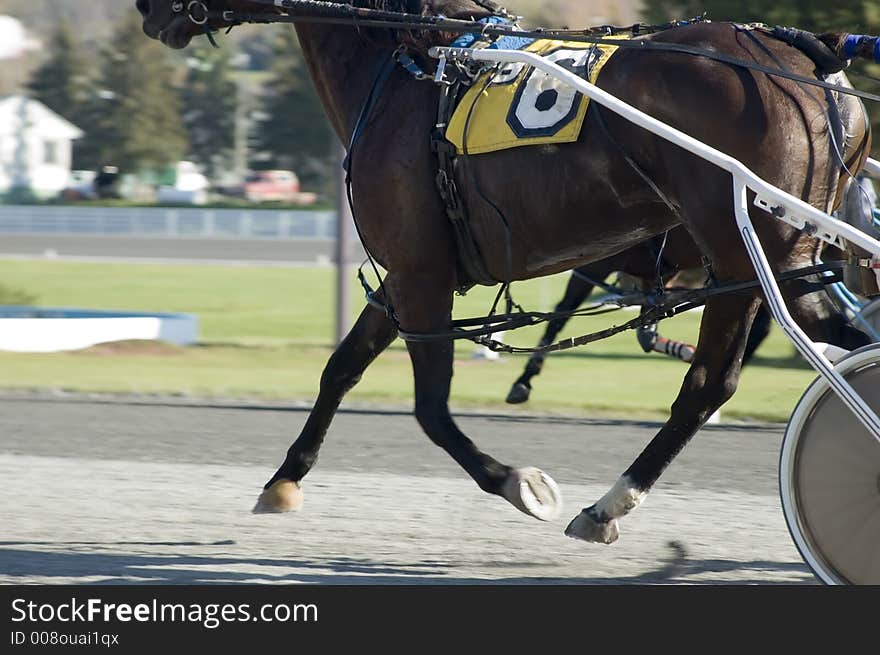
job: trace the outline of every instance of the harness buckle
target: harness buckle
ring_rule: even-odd
[[[407,72],[418,81],[430,80],[431,76],[424,72],[416,62],[407,52],[407,48],[405,44],[401,44],[393,53],[393,57],[397,64],[401,66]]]
[[[463,218],[460,211],[461,205],[459,201],[457,187],[454,181],[450,177],[445,170],[439,170],[436,176],[435,180],[438,191],[446,206],[447,214],[454,222]]]
[[[445,74],[447,63],[447,59],[444,53],[443,55],[440,56],[436,72],[434,78],[434,82],[438,84],[442,84],[447,85],[452,84],[445,79]]]
[[[435,178],[435,183],[448,211],[455,203],[451,197],[450,180],[445,170],[439,170]]]
[[[856,255],[850,255],[847,263],[851,266],[876,270],[880,270],[880,259],[874,258],[860,258]]]
[[[191,0],[187,6],[187,12],[190,19],[194,24],[201,26],[206,24],[209,19],[209,11],[205,3],[199,0]]]

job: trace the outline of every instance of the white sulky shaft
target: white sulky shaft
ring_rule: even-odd
[[[810,364],[829,384],[834,391],[880,443],[880,421],[875,413],[836,370],[831,362],[824,354],[824,349],[810,339],[796,323],[787,308],[757,235],[754,231],[748,212],[747,188],[745,181],[734,175],[734,200],[738,225],[748,253],[763,288],[771,314],[792,342]]]

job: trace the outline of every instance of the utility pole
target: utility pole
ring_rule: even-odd
[[[244,82],[237,80],[236,85],[237,100],[234,121],[233,171],[235,184],[241,183],[247,174],[249,158],[248,149],[248,134],[249,130],[248,117],[252,107],[251,94],[247,93]]]
[[[348,203],[343,162],[346,155],[345,148],[340,145],[336,147],[338,152],[337,181],[337,236],[335,254],[337,276],[336,293],[336,345],[342,342],[350,328],[351,294],[351,284],[349,266],[354,223],[352,213]]]

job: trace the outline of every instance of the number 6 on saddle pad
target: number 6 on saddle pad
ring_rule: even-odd
[[[445,137],[456,146],[458,154],[480,154],[523,146],[573,142],[578,140],[590,100],[573,88],[545,73],[525,64],[506,64],[481,74],[460,101],[449,123]],[[603,67],[618,48],[614,46],[543,40],[535,40],[521,50],[539,54],[594,84]]]

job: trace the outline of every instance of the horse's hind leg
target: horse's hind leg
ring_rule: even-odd
[[[523,373],[514,383],[506,399],[508,404],[517,404],[526,402],[529,398],[531,390],[531,381],[534,376],[540,374],[547,356],[546,352],[539,352],[533,354],[529,359]],[[570,276],[563,298],[555,308],[554,312],[568,312],[576,310],[589,296],[595,286],[586,279],[578,275],[576,269]],[[562,317],[550,321],[543,336],[540,340],[538,346],[542,347],[553,343],[568,321],[568,317]]]
[[[844,350],[849,351],[871,343],[871,339],[866,333],[855,327],[841,310],[831,299],[826,290],[808,293],[804,293],[801,289],[809,283],[803,280],[795,280],[783,286],[782,291],[786,299],[790,312],[797,323],[814,341],[833,345]]]
[[[319,395],[300,435],[289,449],[285,461],[266,485],[254,509],[256,513],[295,511],[299,509],[302,503],[301,481],[315,463],[321,444],[338,407],[345,394],[356,385],[365,369],[397,336],[396,326],[382,311],[371,306],[366,306],[351,331],[337,348],[326,365],[321,378]]]
[[[585,509],[565,529],[568,536],[585,540],[606,543],[614,542],[619,535],[618,520],[638,506],[661,474],[696,432],[717,409],[733,395],[739,379],[747,338],[760,301],[756,295],[711,298],[704,311],[696,353],[678,396],[673,405],[670,419],[608,493],[595,504]]]

